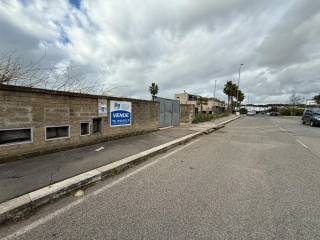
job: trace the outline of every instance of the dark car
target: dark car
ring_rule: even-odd
[[[278,116],[280,114],[277,112],[270,112],[270,116]]]
[[[320,108],[309,108],[304,111],[302,119],[302,124],[306,124],[306,123],[311,125],[312,126],[319,126],[320,124]]]

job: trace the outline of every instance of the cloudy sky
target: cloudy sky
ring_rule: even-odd
[[[303,95],[307,99],[320,93],[320,0],[270,0],[266,1],[248,0],[82,0],[20,0],[0,0],[0,52],[13,51],[28,59],[36,59],[46,51],[45,63],[59,67],[72,66],[73,71],[78,71],[80,76],[95,86],[107,86],[112,95],[150,99],[147,89],[151,82],[157,82],[160,88],[160,96],[173,98],[174,93],[186,91],[207,96],[213,96],[215,79],[217,83],[216,96],[226,99],[221,89],[227,80],[237,81],[239,64],[243,63],[240,86],[248,97],[249,103],[265,103],[286,102],[292,93]]]

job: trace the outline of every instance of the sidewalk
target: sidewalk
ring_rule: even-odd
[[[208,128],[234,117],[232,114],[228,117],[221,118],[211,122],[183,125],[158,131],[143,135],[135,136],[88,146],[71,150],[59,152],[8,163],[0,164],[0,203],[51,184],[79,174],[96,168],[119,160],[132,155],[196,132],[200,132]],[[99,151],[95,150],[102,149]]]

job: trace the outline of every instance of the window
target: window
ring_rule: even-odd
[[[82,136],[89,135],[90,133],[90,127],[89,123],[85,122],[87,123],[80,123],[80,135]]]
[[[191,101],[196,101],[198,97],[195,95],[188,95],[188,100]]]
[[[26,128],[22,129],[1,129],[0,132],[0,146],[3,145],[11,145],[18,144],[29,143],[33,142],[32,133],[32,129],[30,128]]]
[[[93,119],[93,133],[97,133],[101,132],[102,124],[102,119],[100,118],[95,118],[97,119]]]
[[[68,126],[56,126],[54,127],[46,127],[46,140],[51,140],[55,139],[68,138],[70,137],[70,131],[69,133],[70,127]]]

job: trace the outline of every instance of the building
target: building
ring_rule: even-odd
[[[225,102],[220,100],[216,98],[205,98],[209,101],[203,103],[202,108],[202,112],[205,113],[211,113],[209,114],[226,111],[225,110],[226,106]],[[181,93],[179,93],[175,94],[175,99],[180,101],[180,104],[190,104],[195,106],[195,109],[196,113],[201,111],[201,107],[198,101],[199,97],[201,97],[202,96],[192,94],[185,92]]]
[[[162,107],[160,102],[118,97],[103,96],[32,88],[4,85],[0,85],[0,163],[21,158],[72,148],[78,147],[127,136],[135,135],[157,130],[160,126],[161,111]],[[180,115],[179,121],[172,125],[177,125],[182,122],[190,123],[193,118],[194,109],[193,105],[181,105],[174,110]],[[166,118],[175,111],[165,112]],[[171,120],[168,124],[172,124]]]
[[[317,106],[317,104],[315,100],[313,99],[309,99],[307,100],[306,101],[306,106]]]

